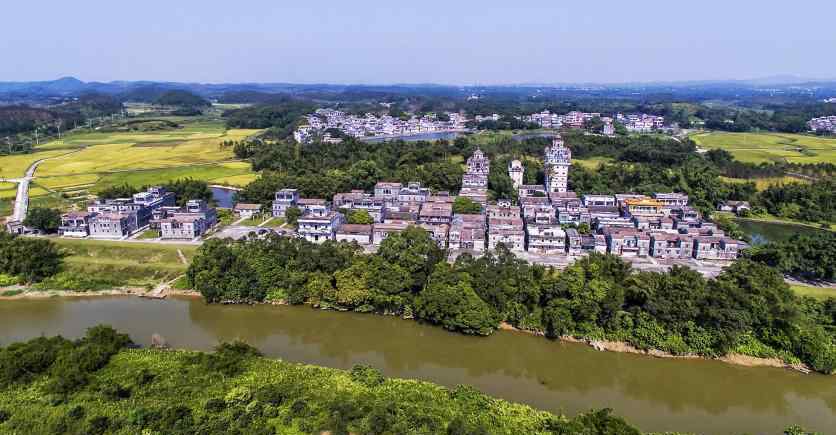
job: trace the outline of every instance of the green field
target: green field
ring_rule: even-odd
[[[103,288],[128,286],[133,287],[151,287],[162,282],[171,280],[184,273],[187,266],[180,257],[181,252],[188,263],[195,254],[197,247],[193,245],[184,245],[148,243],[66,239],[53,238],[52,240],[62,248],[67,255],[64,259],[63,271],[41,284],[42,288],[61,290],[88,290]],[[85,280],[79,284],[80,288],[66,288],[60,284],[68,281],[72,283],[80,280]]]
[[[134,124],[119,124],[107,131],[75,132],[39,147],[31,154],[0,157],[0,178],[17,178],[24,174],[28,166],[39,159],[50,158],[38,167],[31,194],[33,201],[50,193],[64,196],[43,201],[65,207],[76,201],[85,201],[102,189],[114,185],[128,184],[138,187],[186,178],[202,180],[215,184],[244,186],[258,177],[251,170],[249,163],[235,160],[231,147],[220,147],[222,141],[239,141],[256,134],[258,130],[226,129],[223,122],[215,120],[168,117],[160,120],[150,119]],[[15,197],[14,186],[3,183],[0,187],[0,200]],[[178,123],[179,128],[165,127],[169,120]]]
[[[836,288],[823,287],[819,287],[803,285],[790,285],[791,289],[799,296],[807,296],[819,299],[836,298]]]
[[[810,181],[788,176],[780,177],[767,177],[763,178],[747,179],[724,177],[721,176],[720,179],[725,182],[736,183],[754,182],[758,191],[762,191],[773,185],[793,183],[808,183]]]
[[[742,133],[711,132],[697,134],[690,136],[701,148],[712,149],[717,148],[729,151],[737,160],[754,163],[769,162],[786,162],[803,164],[808,163],[836,163],[836,139],[832,139],[798,134],[774,133]]]

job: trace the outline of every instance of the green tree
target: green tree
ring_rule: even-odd
[[[453,213],[458,214],[477,214],[481,213],[481,205],[471,200],[470,198],[460,196],[455,199],[453,206]]]
[[[382,242],[377,255],[387,262],[398,266],[409,273],[411,278],[409,284],[412,291],[417,293],[423,286],[436,264],[444,260],[444,253],[430,237],[426,231],[418,227],[412,226],[400,233],[390,235]]]
[[[285,217],[286,221],[289,225],[296,226],[298,222],[298,218],[302,216],[302,210],[299,208],[294,206],[288,208],[285,213]]]
[[[418,317],[441,325],[446,329],[462,332],[467,334],[488,335],[498,326],[499,316],[483,301],[477,296],[470,283],[470,277],[465,273],[456,272],[452,266],[446,263],[440,263],[433,272],[426,287],[418,296],[415,303]]]
[[[34,207],[29,210],[23,224],[29,227],[37,229],[46,233],[53,233],[57,231],[61,223],[61,213],[59,210],[42,207]]]
[[[370,225],[374,223],[374,220],[370,214],[365,210],[349,210],[347,213],[347,223],[352,224],[357,224]]]

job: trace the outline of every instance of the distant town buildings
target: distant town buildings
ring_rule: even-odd
[[[836,133],[836,116],[828,116],[826,117],[814,118],[810,120],[807,124],[810,130],[812,131],[824,133]]]
[[[299,127],[294,131],[294,139],[300,143],[308,143],[318,136],[326,143],[340,143],[340,139],[332,137],[326,130],[332,129],[341,131],[345,135],[361,138],[365,137],[394,136],[401,136],[433,132],[465,130],[466,117],[458,113],[447,113],[444,121],[440,120],[436,114],[428,114],[420,117],[412,116],[407,119],[385,115],[378,116],[370,113],[360,116],[348,114],[341,111],[330,109],[318,109],[313,114],[306,116],[307,124]]]

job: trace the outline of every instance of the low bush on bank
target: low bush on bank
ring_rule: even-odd
[[[403,315],[466,334],[489,335],[503,322],[553,338],[566,335],[586,338],[625,341],[641,349],[657,349],[676,354],[696,354],[714,357],[737,351],[758,356],[780,357],[786,361],[801,361],[818,371],[831,374],[836,366],[834,339],[836,320],[836,302],[796,298],[775,268],[745,259],[738,261],[714,279],[707,279],[692,269],[676,266],[666,273],[636,271],[618,257],[593,253],[561,271],[525,262],[503,248],[479,258],[461,254],[453,265],[446,263],[446,256],[422,229],[413,228],[386,238],[375,255],[367,255],[356,245],[332,242],[316,245],[301,240],[276,237],[246,241],[209,240],[199,250],[187,272],[190,287],[201,292],[207,302],[259,302],[280,300],[293,304],[309,303],[317,307]]]
[[[59,337],[35,339],[0,349],[0,432],[24,434],[129,433],[189,434],[196,433],[255,434],[348,433],[381,434],[432,433],[465,434],[485,433],[498,434],[566,434],[570,433],[635,434],[641,433],[607,410],[593,411],[571,419],[492,398],[464,385],[451,390],[421,381],[389,379],[371,367],[357,366],[349,372],[262,358],[257,350],[243,343],[222,344],[211,354],[193,352],[128,349],[131,340],[107,327],[95,327],[82,340],[70,341]]]

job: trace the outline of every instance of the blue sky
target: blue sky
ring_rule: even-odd
[[[71,75],[86,81],[155,80],[202,82],[398,83],[476,84],[657,81],[755,78],[786,74],[815,78],[836,78],[836,2],[829,0],[797,0],[793,2],[714,0],[694,2],[645,0],[593,1],[536,0],[508,1],[427,0],[407,2],[356,0],[330,1],[245,0],[218,2],[205,0],[79,1],[4,1],[0,29],[0,81],[45,80]]]

